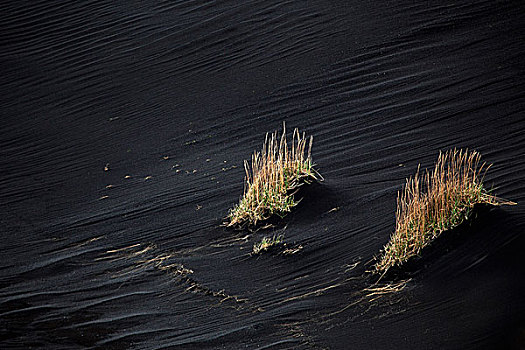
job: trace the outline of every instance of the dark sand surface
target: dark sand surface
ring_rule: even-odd
[[[87,1],[82,3],[51,1],[5,1],[0,12],[0,236],[0,349],[46,348],[159,349],[523,349],[525,345],[525,87],[524,71],[525,3],[521,1],[259,1],[185,1],[150,2]],[[482,212],[474,223],[443,236],[401,279],[410,279],[403,290],[374,300],[363,291],[375,281],[366,272],[395,227],[395,194],[420,163],[431,167],[439,151],[456,147],[477,149],[492,166],[485,181],[499,195],[520,204]],[[303,190],[304,199],[296,210],[270,230],[239,232],[220,227],[223,217],[238,200],[243,188],[242,162],[261,146],[265,133],[279,129],[283,121],[314,136],[313,158],[326,181]],[[303,247],[297,254],[283,255],[280,249],[258,257],[249,256],[253,243],[273,233],[283,233],[288,248]]]

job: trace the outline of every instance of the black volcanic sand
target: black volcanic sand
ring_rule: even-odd
[[[3,4],[0,13],[1,116],[0,151],[0,336],[2,349],[64,349],[87,348],[114,349],[523,349],[525,345],[525,154],[524,3],[503,1],[366,1],[180,1],[159,3],[18,1]],[[444,235],[400,275],[383,279],[375,287],[405,283],[405,288],[395,293],[368,295],[377,279],[367,272],[394,229],[396,193],[418,166],[431,167],[440,151],[458,147],[478,150],[486,161],[493,164],[484,182],[500,196],[520,204],[480,212],[476,220]],[[326,181],[303,189],[301,205],[273,228],[253,232],[230,230],[219,226],[230,208],[238,201],[243,189],[243,161],[262,145],[265,133],[279,129],[283,121],[314,136],[313,158]],[[285,245],[257,257],[249,255],[254,243],[272,234],[284,234]]]

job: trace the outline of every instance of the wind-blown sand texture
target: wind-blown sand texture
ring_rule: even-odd
[[[0,112],[0,349],[479,349],[518,348],[525,330],[525,234],[525,156],[524,1],[219,1],[117,2],[113,1],[59,2],[37,0],[29,2],[4,1],[0,13]],[[399,279],[375,281],[373,259],[388,242],[395,226],[396,194],[418,169],[432,168],[439,152],[455,148],[477,150],[491,166],[483,184],[500,197],[519,203],[480,213],[474,221],[440,236]],[[260,148],[266,133],[279,130],[284,120],[289,131],[298,128],[315,139],[311,156],[326,181],[301,187],[301,202],[272,228],[236,231],[220,225],[243,192],[243,161]],[[265,237],[284,237],[281,246],[253,256],[253,246]]]

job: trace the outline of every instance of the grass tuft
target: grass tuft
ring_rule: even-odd
[[[511,205],[516,203],[501,200],[484,189],[482,184],[485,173],[491,165],[481,162],[480,154],[476,150],[472,152],[454,149],[445,153],[440,152],[437,162],[433,171],[427,171],[421,176],[418,169],[414,177],[407,179],[404,189],[398,192],[396,218],[396,228],[389,242],[384,248],[381,257],[375,265],[375,273],[384,274],[392,267],[399,266],[412,257],[420,254],[422,249],[433,241],[444,231],[456,227],[469,217],[475,204],[486,204],[495,206],[507,204]]]
[[[261,242],[254,244],[252,251],[252,255],[256,255],[268,250],[268,249],[281,243],[283,239],[283,235],[274,235],[273,237],[267,238],[269,237],[264,237],[261,241]]]
[[[230,211],[225,226],[243,227],[247,225],[254,226],[259,222],[268,219],[274,214],[282,217],[298,204],[294,196],[300,186],[313,180],[323,179],[314,168],[311,157],[311,149],[314,137],[307,138],[303,132],[302,136],[296,128],[294,131],[291,145],[287,145],[285,126],[283,122],[283,133],[280,138],[277,131],[271,134],[267,134],[261,152],[253,152],[251,163],[251,168],[247,160],[243,163],[246,171],[244,193],[238,204]]]

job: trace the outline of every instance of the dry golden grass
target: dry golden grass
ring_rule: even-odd
[[[252,254],[255,255],[259,254],[277,245],[281,244],[283,240],[283,236],[281,235],[275,235],[272,237],[264,237],[261,241],[261,242],[254,244],[252,251]]]
[[[503,201],[490,194],[484,189],[482,184],[485,172],[491,166],[481,162],[480,154],[476,150],[472,152],[454,149],[445,153],[440,153],[433,172],[426,171],[422,177],[419,173],[419,168],[414,177],[408,179],[403,190],[398,193],[396,219],[396,228],[389,242],[384,248],[381,257],[375,265],[375,272],[384,274],[392,267],[401,265],[413,256],[419,255],[422,249],[446,230],[456,227],[469,217],[475,204],[503,205],[516,203]]]
[[[302,136],[297,129],[294,130],[292,142],[289,147],[286,138],[286,130],[283,123],[283,135],[279,138],[277,131],[270,135],[267,134],[261,152],[254,152],[250,166],[246,160],[244,163],[246,175],[244,193],[238,205],[231,209],[227,218],[226,226],[242,227],[248,225],[252,226],[274,215],[284,216],[299,202],[295,200],[294,195],[300,186],[313,180],[323,179],[313,167],[311,156],[311,149],[314,137],[307,138],[303,132]]]

